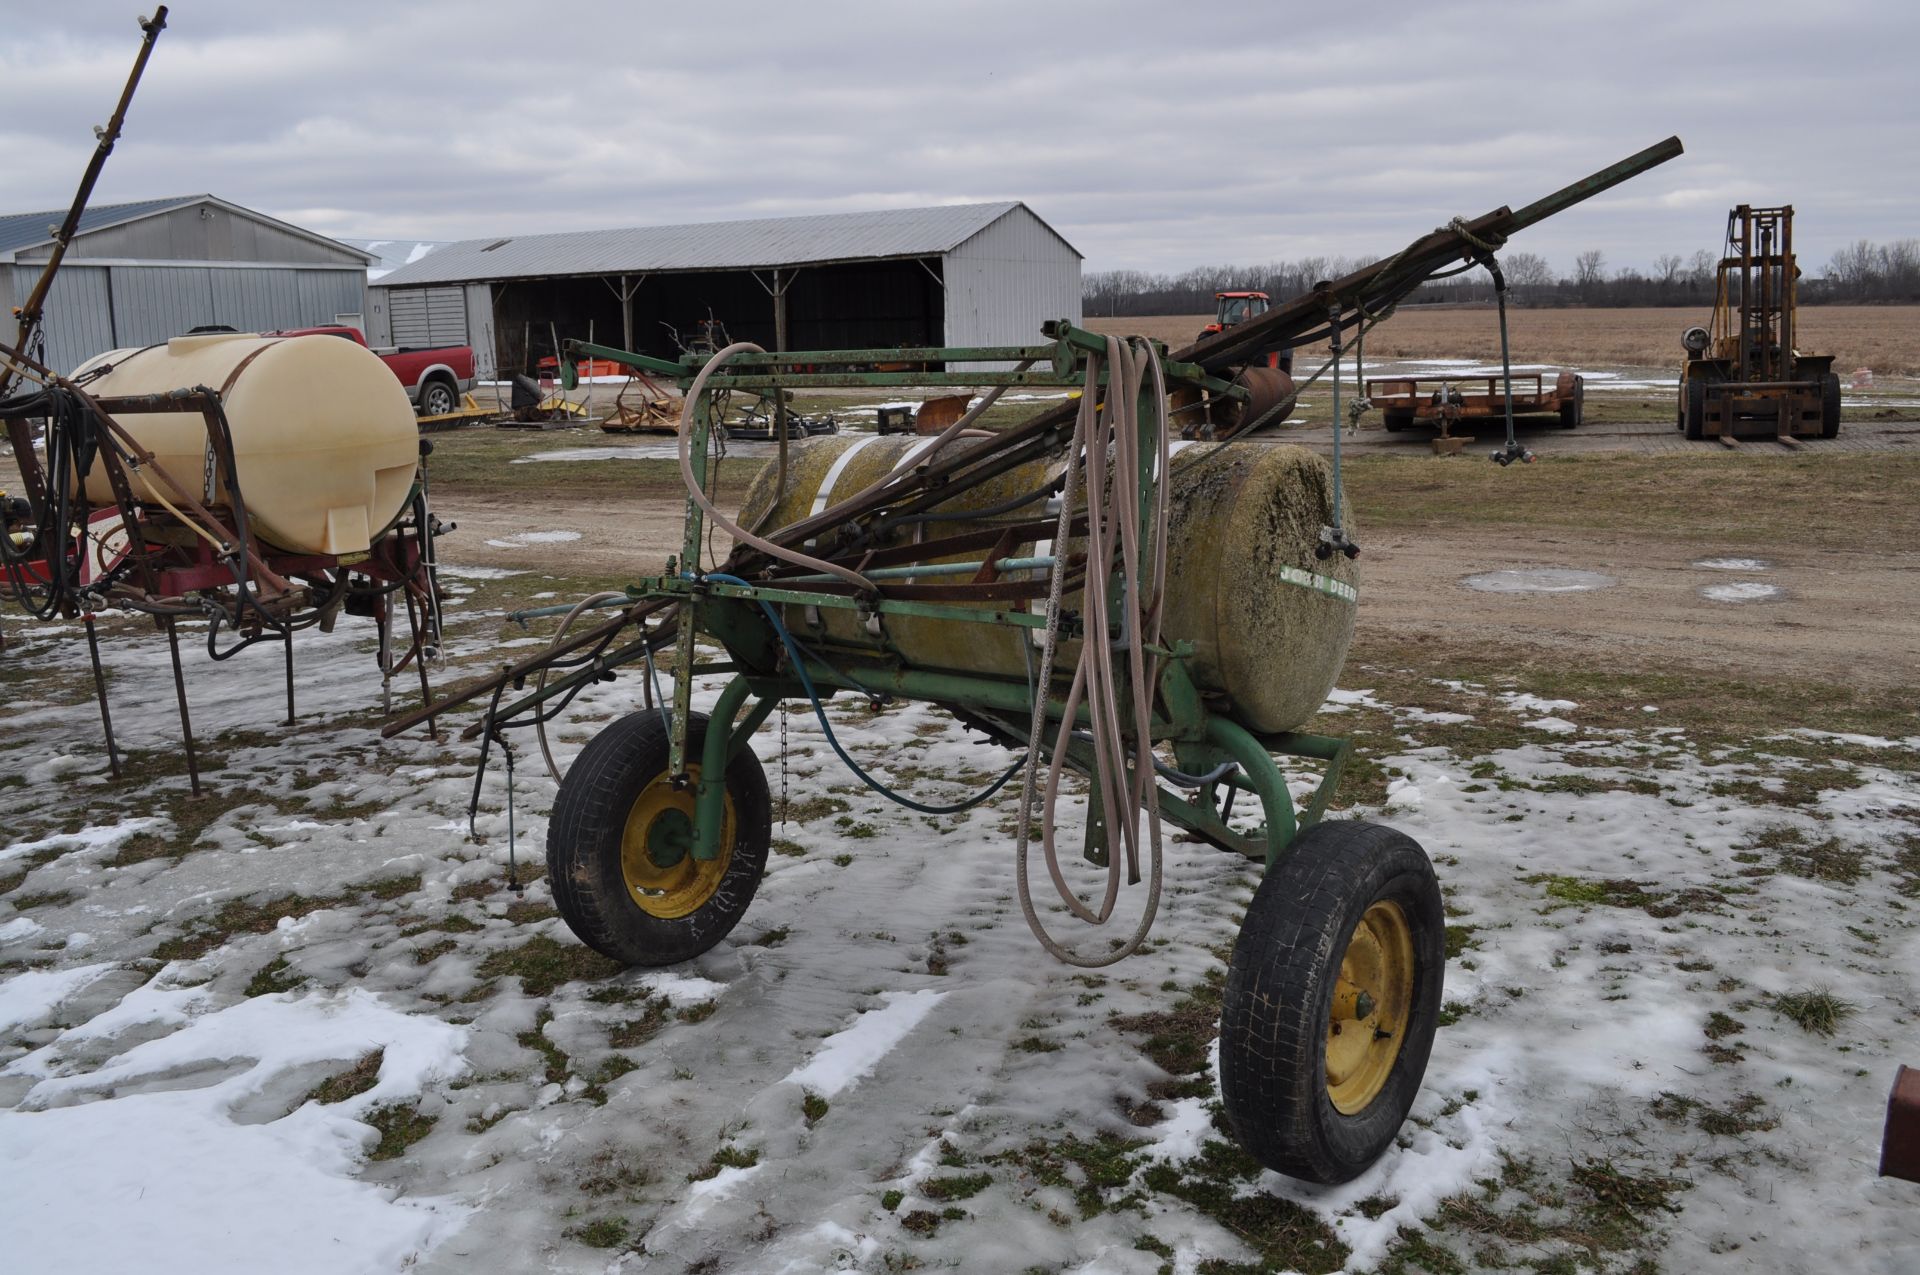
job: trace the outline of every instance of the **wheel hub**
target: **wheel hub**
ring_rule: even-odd
[[[622,833],[621,862],[624,883],[633,902],[649,914],[666,920],[689,916],[708,902],[718,890],[731,861],[735,837],[734,804],[730,793],[724,800],[723,824],[716,856],[706,861],[695,857],[694,795],[700,778],[700,767],[690,766],[690,784],[677,790],[666,773],[659,774],[638,796],[631,807]]]
[[[1369,907],[1354,931],[1342,959],[1329,1019],[1326,1055],[1326,1075],[1329,1100],[1344,1115],[1356,1115],[1381,1093],[1399,1055],[1411,1009],[1414,969],[1412,933],[1405,914],[1398,903],[1383,900]]]

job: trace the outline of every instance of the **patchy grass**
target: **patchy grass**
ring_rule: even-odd
[[[245,992],[249,997],[284,993],[299,986],[303,980],[290,975],[290,966],[285,956],[276,956],[273,960],[256,972],[250,980]]]
[[[437,1117],[424,1114],[413,1104],[386,1104],[373,1109],[362,1118],[381,1134],[377,1146],[367,1154],[370,1160],[387,1160],[399,1158],[408,1148],[426,1137],[437,1122]]]
[[[1249,1266],[1218,1262],[1204,1264],[1200,1269],[1223,1272],[1286,1270],[1318,1275],[1340,1270],[1350,1252],[1331,1227],[1314,1212],[1294,1202],[1254,1188],[1262,1168],[1242,1149],[1214,1139],[1205,1143],[1199,1156],[1179,1166],[1159,1163],[1148,1168],[1141,1178],[1151,1191],[1183,1200],[1239,1237],[1260,1255],[1261,1264]]]
[[[1127,1185],[1140,1166],[1137,1151],[1147,1144],[1103,1132],[1089,1141],[1070,1134],[1056,1141],[1034,1140],[1022,1148],[992,1156],[989,1161],[1017,1168],[1039,1186],[1058,1188],[1071,1192],[1083,1218],[1095,1217],[1110,1208],[1122,1207],[1132,1196],[1112,1200],[1111,1195]]]
[[[1856,884],[1866,873],[1866,852],[1846,846],[1836,837],[1829,837],[1816,843],[1802,843],[1782,850],[1778,860],[1779,870],[1803,878],[1842,885]]]
[[[809,1091],[804,1094],[801,1106],[802,1113],[808,1126],[812,1127],[827,1115],[830,1108],[828,1100],[818,1094]]]
[[[583,1193],[597,1198],[618,1194],[632,1201],[638,1193],[653,1181],[653,1173],[646,1167],[634,1164],[626,1155],[610,1147],[595,1155],[589,1162],[589,1173],[579,1181],[578,1186]]]
[[[1696,1126],[1709,1135],[1728,1137],[1766,1131],[1777,1127],[1778,1120],[1767,1114],[1767,1104],[1757,1095],[1747,1092],[1723,1108],[1701,1107],[1696,1116]]]
[[[377,1082],[380,1069],[384,1059],[384,1049],[377,1049],[363,1056],[350,1068],[323,1081],[308,1093],[306,1100],[322,1104],[335,1104],[370,1090]]]
[[[519,977],[524,992],[531,996],[548,996],[560,985],[571,982],[604,980],[625,972],[626,967],[580,944],[560,942],[545,935],[537,935],[519,946],[494,952],[482,961],[478,973],[482,979],[510,976]]]
[[[457,885],[451,892],[451,897],[456,901],[483,901],[496,896],[501,892],[514,893],[507,881],[505,873]],[[544,864],[535,862],[519,865],[517,877],[523,889],[537,881],[544,880],[546,874]]]
[[[564,1084],[571,1071],[571,1061],[567,1054],[544,1035],[544,1027],[554,1019],[551,1011],[543,1008],[537,1015],[534,1027],[516,1035],[516,1043],[540,1056],[543,1062],[542,1080],[550,1084]]]
[[[297,919],[318,911],[343,905],[352,901],[351,896],[314,897],[294,894],[261,903],[240,899],[229,900],[211,917],[194,922],[188,933],[162,941],[151,954],[157,960],[196,960],[243,934],[264,934],[273,931],[283,919]]]
[[[450,913],[444,917],[404,928],[400,932],[400,937],[405,938],[416,937],[422,934],[435,931],[453,934],[478,932],[486,928],[483,924],[458,913]]]
[[[760,1154],[759,1150],[728,1145],[721,1148],[716,1152],[705,1167],[686,1176],[689,1182],[711,1179],[727,1168],[750,1168],[759,1163]]]
[[[629,1221],[622,1215],[601,1218],[569,1228],[562,1235],[590,1247],[604,1249],[617,1247],[623,1244],[630,1233]]]
[[[356,888],[355,892],[363,897],[381,901],[388,901],[419,892],[423,884],[422,876],[418,873],[409,875],[386,878]]]
[[[1502,1152],[1499,1176],[1478,1180],[1478,1190],[1459,1193],[1441,1202],[1424,1233],[1403,1228],[1378,1271],[1398,1275],[1520,1268],[1546,1275],[1571,1275],[1588,1271],[1643,1275],[1660,1269],[1653,1264],[1659,1248],[1658,1222],[1679,1207],[1672,1198],[1690,1185],[1676,1178],[1631,1173],[1610,1160],[1588,1157],[1570,1167],[1568,1181],[1553,1180],[1532,1160]],[[1652,1103],[1653,1114],[1670,1123],[1683,1123],[1702,1106],[1693,1100],[1667,1092]],[[1440,1241],[1470,1245],[1471,1263]]]
[[[1710,1040],[1718,1041],[1744,1032],[1746,1024],[1720,1011],[1712,1011],[1703,1030],[1705,1034]]]
[[[1124,1033],[1146,1036],[1140,1049],[1171,1078],[1169,1082],[1157,1082],[1149,1087],[1149,1096],[1157,1100],[1184,1097],[1209,1097],[1214,1090],[1207,1068],[1213,1039],[1217,1036],[1221,997],[1224,988],[1225,968],[1217,967],[1209,972],[1206,980],[1166,1010],[1111,1018],[1111,1025]]]
[[[1794,1022],[1804,1031],[1814,1035],[1831,1036],[1835,1034],[1839,1026],[1856,1012],[1856,1006],[1825,989],[1793,991],[1774,997],[1770,1006],[1773,1012]]]
[[[1721,781],[1711,785],[1709,791],[1716,796],[1731,797],[1753,805],[1774,805],[1798,808],[1814,806],[1824,793],[1831,790],[1846,790],[1862,786],[1867,780],[1856,771],[1846,767],[1802,765],[1775,771],[1776,784],[1768,784],[1755,780]]]
[[[983,1172],[965,1175],[954,1175],[929,1179],[921,1183],[918,1188],[919,1193],[929,1199],[945,1203],[968,1199],[978,1194],[991,1184],[994,1178],[989,1174]]]
[[[1362,623],[1351,649],[1342,685],[1371,687],[1382,701],[1398,706],[1473,714],[1473,723],[1398,725],[1391,715],[1364,709],[1318,715],[1305,729],[1333,734],[1377,737],[1369,747],[1395,753],[1405,750],[1397,736],[1412,728],[1425,745],[1442,745],[1462,757],[1478,757],[1539,739],[1539,733],[1523,730],[1495,696],[1510,691],[1577,702],[1575,715],[1584,728],[1641,732],[1649,725],[1643,705],[1660,705],[1659,725],[1684,728],[1692,747],[1747,750],[1755,739],[1766,738],[1766,755],[1807,762],[1822,781],[1852,788],[1859,777],[1832,767],[1836,758],[1872,763],[1875,754],[1832,741],[1784,734],[1817,721],[1823,730],[1900,738],[1912,732],[1912,722],[1920,713],[1920,679],[1893,686],[1830,682],[1746,667],[1731,676],[1716,669],[1569,659],[1551,650],[1490,652],[1479,642],[1428,634],[1416,641],[1371,629]],[[1436,679],[1485,687],[1457,691]]]
[[[1895,852],[1890,867],[1897,879],[1896,888],[1901,895],[1908,898],[1920,898],[1920,835],[1904,834],[1895,840]]]
[[[596,1088],[606,1085],[639,1068],[639,1063],[622,1054],[611,1054],[603,1060],[594,1073],[592,1079],[592,1086]]]
[[[1652,917],[1663,919],[1689,912],[1723,915],[1728,900],[1721,891],[1708,887],[1688,887],[1673,891],[1657,891],[1650,884],[1628,879],[1591,879],[1544,873],[1521,878],[1527,884],[1544,884],[1550,911],[1563,906],[1604,906],[1642,910]]]
[[[1635,1175],[1621,1168],[1610,1159],[1588,1158],[1572,1169],[1572,1182],[1584,1194],[1583,1211],[1603,1229],[1617,1234],[1620,1230],[1645,1231],[1656,1213],[1679,1213],[1680,1205],[1672,1198],[1692,1185],[1682,1180],[1654,1174]]]
[[[15,895],[10,901],[15,908],[21,912],[44,907],[63,907],[79,901],[82,896],[77,892],[62,890],[52,890],[29,894]]]
[[[627,1049],[637,1047],[653,1037],[667,1020],[670,1005],[665,999],[648,999],[640,1017],[623,1021],[613,1026],[609,1032],[608,1046],[617,1049]]]
[[[164,815],[172,827],[163,831],[142,831],[124,841],[112,857],[103,861],[109,866],[123,867],[160,858],[180,859],[195,849],[209,828],[232,812],[247,807],[264,807],[284,816],[304,810],[302,803],[246,786],[228,788],[209,786],[199,797],[182,790],[172,790],[152,784],[152,780],[175,772],[181,764],[177,754],[155,755],[155,773],[141,777],[123,766],[123,785],[140,780],[143,801],[152,806],[151,813]],[[201,757],[199,763],[203,773],[209,769],[209,759]]]
[[[791,821],[804,824],[819,821],[830,815],[839,815],[850,810],[851,806],[847,801],[837,796],[820,795],[789,803],[786,817]]]
[[[456,950],[459,944],[452,938],[446,938],[414,949],[414,957],[416,964],[423,965],[431,964],[435,960]]]
[[[942,1220],[941,1215],[925,1210],[914,1210],[900,1217],[900,1226],[909,1232],[924,1238],[933,1235],[938,1229]]]

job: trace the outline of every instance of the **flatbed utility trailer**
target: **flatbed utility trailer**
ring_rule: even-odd
[[[1803,355],[1796,349],[1798,269],[1792,241],[1793,207],[1758,208],[1741,204],[1730,211],[1723,255],[1718,265],[1715,307],[1709,328],[1691,327],[1681,337],[1685,353],[1678,392],[1677,427],[1689,439],[1716,438],[1731,446],[1741,437],[1771,438],[1790,444],[1800,437],[1836,438],[1840,428],[1841,390],[1832,355]]]
[[[1501,419],[1506,409],[1501,376],[1373,377],[1365,382],[1365,398],[1381,411],[1385,430],[1399,433],[1416,422],[1437,425],[1443,438],[1449,435],[1450,426],[1461,420]],[[1583,420],[1584,378],[1570,371],[1559,372],[1549,390],[1543,373],[1512,375],[1514,417],[1553,417],[1562,429],[1576,428]]]

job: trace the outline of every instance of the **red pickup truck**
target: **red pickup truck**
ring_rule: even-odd
[[[425,417],[451,413],[459,404],[459,396],[471,389],[474,378],[474,356],[471,346],[446,346],[420,349],[375,349],[374,353],[392,370],[405,388],[418,413]],[[350,326],[320,326],[270,333],[277,336],[329,335],[345,338],[365,346],[364,334]]]

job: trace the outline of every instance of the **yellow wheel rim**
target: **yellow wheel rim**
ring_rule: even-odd
[[[642,910],[660,919],[679,919],[695,913],[714,896],[726,874],[734,847],[734,806],[730,793],[724,797],[724,816],[717,856],[709,861],[693,857],[695,793],[702,769],[697,765],[689,766],[689,786],[676,790],[664,770],[635,798],[622,832],[621,857],[623,877],[630,898]]]
[[[1384,900],[1369,907],[1352,935],[1342,958],[1330,1016],[1326,1055],[1328,1097],[1336,1109],[1346,1115],[1356,1115],[1374,1101],[1384,1087],[1404,1042],[1411,1006],[1415,967],[1411,928],[1399,904]]]

